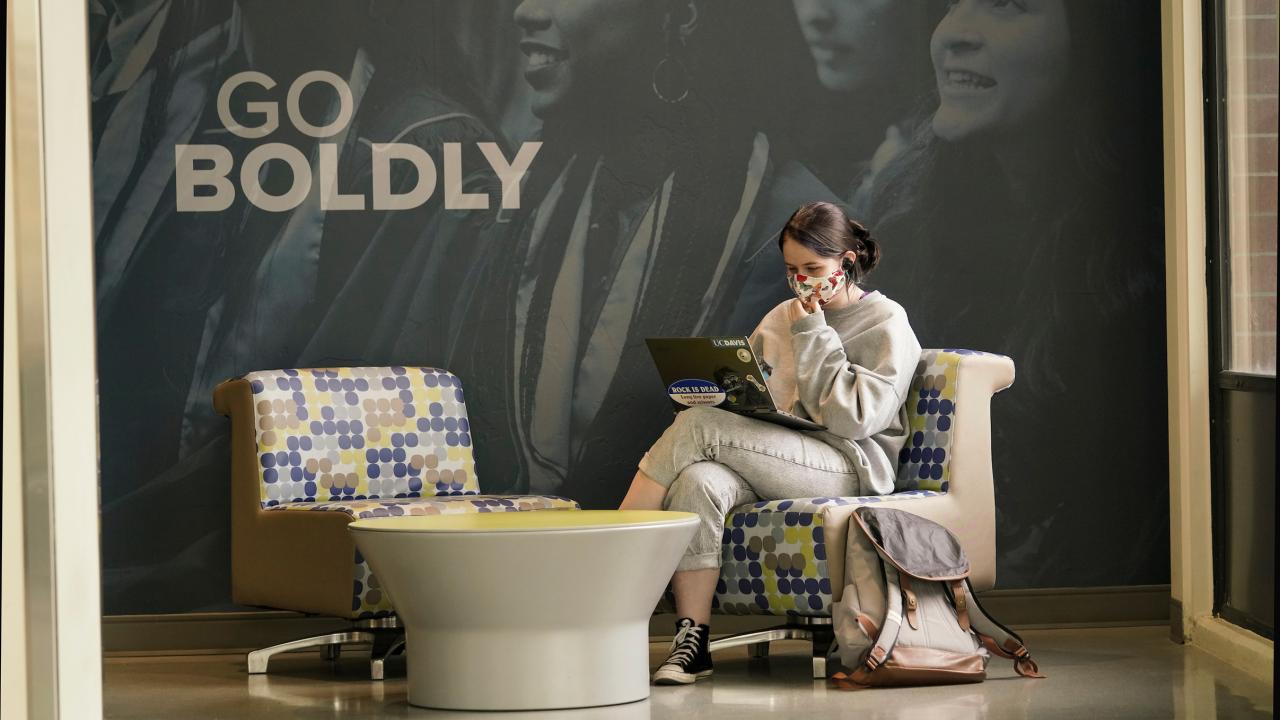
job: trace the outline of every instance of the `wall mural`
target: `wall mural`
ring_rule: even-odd
[[[811,199],[841,201],[881,239],[884,260],[868,282],[905,306],[923,346],[980,348],[1014,357],[1019,379],[993,404],[1000,585],[1010,587],[1160,583],[1168,580],[1158,6],[1100,0],[793,0],[744,4],[730,0],[309,0],[91,0],[89,4],[101,439],[104,608],[109,614],[229,609],[228,425],[211,407],[211,389],[221,380],[261,368],[401,364],[444,366],[464,379],[484,492],[560,493],[597,509],[617,506],[641,456],[670,420],[669,405],[643,344],[645,336],[748,334],[768,309],[789,295],[775,235],[794,208]]]

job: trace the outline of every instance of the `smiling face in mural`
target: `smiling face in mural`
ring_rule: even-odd
[[[1013,129],[1043,108],[1061,87],[1067,74],[1070,38],[1064,0],[960,0],[953,2],[932,36],[931,51],[940,99],[939,108],[933,119],[933,131],[944,140],[956,140],[991,132]]]
[[[657,30],[658,20],[648,0],[525,0],[515,9],[514,20],[521,31],[520,49],[524,57],[523,76],[533,91],[531,109],[536,116],[545,119],[588,98],[601,99],[619,91],[631,92],[651,70],[662,45]]]
[[[884,68],[891,66],[899,48],[908,44],[906,20],[910,4],[895,0],[793,0],[796,15],[816,66],[819,81],[828,89],[843,92],[854,92],[884,79]]]

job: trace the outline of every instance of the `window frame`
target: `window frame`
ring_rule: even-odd
[[[1228,597],[1230,562],[1226,532],[1229,506],[1228,460],[1230,429],[1225,413],[1227,392],[1276,394],[1276,376],[1230,370],[1231,344],[1231,263],[1227,104],[1227,0],[1202,0],[1202,24],[1204,97],[1205,239],[1208,318],[1209,424],[1213,586],[1213,613],[1233,624],[1274,640],[1274,630],[1230,605]]]

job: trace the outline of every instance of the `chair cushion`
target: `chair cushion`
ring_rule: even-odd
[[[356,519],[409,515],[427,515],[525,511],[530,510],[549,510],[580,509],[575,501],[556,496],[495,496],[471,494],[442,497],[373,499],[357,499],[328,502],[298,502],[278,504],[264,509],[272,511],[344,512]]]
[[[265,509],[274,512],[343,512],[357,519],[403,515],[422,515],[528,511],[539,510],[575,510],[580,508],[575,501],[555,496],[488,496],[471,494],[448,497],[349,500],[330,502],[303,502],[276,504]],[[361,619],[390,616],[394,612],[390,601],[358,549],[354,554],[351,617]]]
[[[474,466],[470,428],[460,380],[447,371],[423,367],[358,367],[350,368],[257,371],[244,376],[252,388],[257,451],[261,471],[260,500],[264,507],[293,502],[415,497],[480,492]]]
[[[831,613],[832,589],[827,564],[828,550],[824,539],[825,509],[842,506],[876,503],[889,499],[904,500],[939,496],[939,492],[920,490],[895,493],[889,496],[829,497],[764,501],[735,508],[726,520],[722,546],[722,567],[712,608],[718,613],[738,615],[756,614],[830,617]],[[831,548],[832,552],[845,552],[841,548]]]

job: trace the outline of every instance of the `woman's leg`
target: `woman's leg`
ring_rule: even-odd
[[[642,471],[637,471],[628,491],[619,508],[621,510],[661,510],[663,506],[663,501],[667,493],[667,488],[652,479]]]
[[[707,625],[719,571],[724,519],[734,507],[760,499],[857,495],[859,483],[855,467],[843,453],[819,439],[782,426],[712,408],[692,408],[678,414],[676,420],[644,457],[623,507],[652,500],[663,488],[662,508],[696,513],[702,519],[698,531],[678,566],[673,585],[679,615]]]
[[[720,573],[719,567],[694,570],[678,571],[672,577],[672,590],[675,597],[676,612],[677,618],[690,618],[697,625],[710,625],[712,603]]]
[[[703,520],[672,581],[679,615],[707,625],[719,571],[724,520],[734,507],[761,499],[858,495],[859,481],[855,467],[843,453],[819,439],[782,426],[712,408],[692,408],[682,412],[641,461],[637,480],[668,486],[662,507],[696,513]]]
[[[725,470],[720,474],[709,468],[697,466],[690,468],[672,485],[676,487],[675,506],[668,502],[668,488],[655,481],[642,471],[638,471],[619,510],[655,510],[664,509],[693,512],[702,516],[701,543],[695,542],[685,556],[691,558],[689,565],[696,569],[678,570],[672,577],[677,617],[693,619],[696,624],[709,624],[712,600],[719,576],[718,553],[724,518],[732,507],[754,500],[738,477],[723,477],[732,474]],[[713,544],[714,558],[707,558],[707,544]],[[715,560],[715,566],[707,566],[710,560]]]
[[[824,496],[833,497],[859,495],[861,488],[857,467],[843,452],[812,435],[775,424],[713,408],[694,407],[678,414],[676,420],[641,460],[640,471],[659,484],[671,486],[685,468],[707,461],[726,467],[738,476],[762,500]]]
[[[721,545],[725,516],[736,506],[756,499],[740,478],[728,468],[713,462],[699,462],[687,466],[671,484],[664,503],[666,509],[696,513],[701,519],[692,541],[678,564],[672,583],[678,619],[670,653],[666,661],[653,673],[654,684],[687,684],[712,675],[712,662],[709,645],[709,624],[711,607],[719,573]]]
[[[702,520],[694,537],[678,565],[672,581],[677,617],[692,619],[698,625],[709,625],[712,602],[720,572],[721,552],[725,518],[733,508],[757,500],[743,480],[731,470],[715,462],[699,462],[686,467],[671,485],[664,502],[664,509],[694,513]]]

